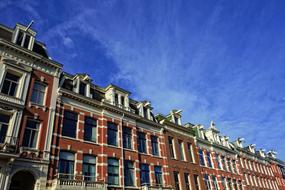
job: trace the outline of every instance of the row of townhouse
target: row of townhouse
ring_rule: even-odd
[[[221,136],[213,121],[207,130],[201,125],[195,125],[190,123],[182,124],[182,110],[172,110],[168,115],[158,114],[154,115],[151,103],[147,101],[138,101],[130,98],[131,92],[112,84],[104,88],[96,85],[88,74],[69,74],[62,71],[62,65],[51,59],[48,55],[44,44],[36,40],[36,32],[29,27],[17,23],[13,29],[0,24],[0,189],[6,190],[32,190],[47,189],[51,190],[106,189],[143,189],[156,190],[160,189],[193,190],[215,189],[216,190],[285,189],[285,163],[277,158],[274,151],[267,153],[263,150],[256,151],[254,146],[243,147],[241,138],[231,143],[227,136]]]

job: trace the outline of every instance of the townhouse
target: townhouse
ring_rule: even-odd
[[[202,125],[198,125],[194,126],[196,133],[196,145],[198,150],[200,165],[202,168],[202,172],[205,185],[205,189],[210,190],[243,190],[245,185],[243,181],[243,175],[242,175],[239,161],[237,157],[237,153],[233,146],[229,141],[229,138],[226,136],[221,136],[219,131],[216,127],[214,122],[211,122],[210,128],[206,129]]]
[[[51,98],[56,92],[62,65],[49,59],[45,49],[45,45],[35,39],[36,35],[35,31],[18,23],[13,29],[0,25],[0,189],[9,189],[13,190],[20,189],[30,189],[34,188],[41,189],[45,189],[49,162],[50,144],[55,113],[55,101]]]

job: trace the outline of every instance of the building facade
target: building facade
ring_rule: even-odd
[[[45,46],[36,40],[36,32],[18,23],[13,29],[0,25],[0,124],[0,189],[9,189],[13,190],[20,189],[43,189],[46,187],[49,162],[50,144],[55,113],[55,102],[52,98],[57,91],[60,73],[61,65],[49,59],[45,51]]]
[[[36,40],[36,32],[29,26],[18,24],[13,28],[0,25],[0,190],[51,190],[126,189],[133,190],[142,189],[157,190],[161,189],[190,190],[218,190],[285,189],[285,163],[277,158],[275,152],[271,151],[267,153],[263,150],[256,151],[253,145],[243,147],[242,138],[230,143],[229,137],[221,136],[213,121],[207,130],[200,124],[182,123],[182,110],[172,110],[168,115],[154,114],[154,109],[149,101],[140,101],[132,99],[130,92],[115,85],[111,84],[106,87],[97,86],[88,74],[69,74],[62,71],[62,65],[51,59],[48,55],[44,44]]]

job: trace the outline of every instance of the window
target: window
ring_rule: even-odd
[[[108,123],[108,138],[107,140],[109,145],[117,146],[117,125],[115,123],[109,122]]]
[[[233,168],[233,172],[236,173],[237,173],[237,169],[236,162],[235,160],[232,160]]]
[[[4,143],[8,127],[9,126],[10,116],[2,114],[0,114],[0,143]]]
[[[83,95],[84,96],[85,96],[86,90],[86,84],[82,82],[80,82],[79,89],[79,94]]]
[[[89,181],[95,181],[96,173],[96,157],[89,155],[84,155],[83,158],[83,172],[82,172],[84,176],[84,180]]]
[[[209,167],[213,168],[212,167],[211,155],[209,151],[206,152],[207,157],[208,167]]]
[[[125,100],[124,96],[121,96],[121,105],[124,106],[125,104]]]
[[[15,96],[17,90],[18,84],[20,77],[16,75],[12,74],[8,72],[7,72],[2,86],[1,93],[2,93],[6,94],[10,96]]]
[[[227,189],[232,190],[232,186],[231,179],[229,178],[227,178]]]
[[[124,174],[125,176],[124,181],[126,186],[134,186],[134,166],[132,161],[125,160],[124,165]]]
[[[154,136],[151,136],[151,140],[152,150],[152,154],[158,156],[159,155],[158,146],[158,137]]]
[[[46,85],[40,82],[36,81],[34,84],[32,93],[31,102],[35,103],[39,105],[44,105],[44,102],[46,90]]]
[[[222,176],[221,179],[223,189],[227,190],[226,189],[226,186],[225,177]]]
[[[108,158],[108,184],[111,185],[119,185],[119,161],[117,159],[113,158]]]
[[[175,190],[180,190],[180,185],[179,172],[173,172],[175,184]]]
[[[25,33],[21,30],[19,30],[16,42],[16,44],[25,48],[28,48],[30,43],[31,36],[26,33]]]
[[[186,188],[186,190],[190,190],[191,185],[189,179],[189,175],[190,177],[189,173],[184,173],[184,177]]]
[[[184,150],[183,141],[180,140],[178,141],[180,153],[181,159],[182,160],[184,161],[185,159]]]
[[[138,133],[138,151],[142,153],[146,153],[146,142],[145,133],[139,132]]]
[[[147,185],[149,185],[150,181],[149,176],[150,176],[149,171],[149,165],[147,164],[140,164],[140,168],[141,172],[140,170],[141,180],[141,184],[142,186]]]
[[[40,123],[38,121],[32,120],[27,120],[27,123],[25,129],[23,141],[23,146],[32,148],[36,148],[37,144],[39,131]]]
[[[84,140],[94,142],[96,142],[97,132],[97,121],[94,119],[90,117],[85,116],[87,117],[85,117],[84,128]]]
[[[218,166],[218,169],[222,169],[221,163],[219,158],[219,154],[215,154],[215,160]]]
[[[214,190],[218,190],[219,188],[218,187],[217,180],[216,176],[212,176],[213,186],[214,186]]]
[[[231,159],[229,157],[227,160],[228,171],[229,171],[233,172],[231,164]]]
[[[78,117],[77,113],[69,111],[64,111],[64,118],[63,122],[62,135],[64,136],[76,138],[77,121]]]
[[[160,166],[156,166],[154,167],[155,177],[155,182],[157,186],[162,186],[163,183],[162,178],[162,167]]]
[[[191,143],[187,143],[187,148],[189,157],[189,161],[192,162],[194,161],[193,156],[192,148],[192,144]]]
[[[195,174],[193,175],[194,179],[194,184],[195,190],[200,190],[199,181],[199,176]]]
[[[209,177],[206,173],[204,176],[204,179],[206,187],[207,190],[211,190],[211,185],[210,184]]]
[[[148,118],[148,111],[146,107],[143,107],[144,117],[147,118]]]
[[[59,161],[59,173],[61,178],[64,178],[73,179],[74,169],[74,153],[63,151],[60,152]]]
[[[176,125],[179,125],[179,119],[178,118],[174,116],[174,120]]]
[[[201,149],[200,148],[198,152],[199,152],[200,165],[202,166],[205,166],[204,155],[203,154],[203,150]]]
[[[223,170],[227,170],[226,166],[225,157],[226,156],[221,156],[221,158]]]
[[[128,149],[132,149],[132,129],[125,127],[123,127],[123,147]]]
[[[119,94],[115,93],[115,105],[118,105],[118,101],[119,97],[118,99],[118,95]]]
[[[170,156],[171,158],[175,158],[174,147],[173,142],[173,138],[172,137],[168,137],[169,146]]]
[[[237,182],[234,178],[233,180],[233,184],[234,190],[237,190],[238,186],[237,188]]]
[[[243,190],[242,182],[239,180],[238,183],[239,190]]]

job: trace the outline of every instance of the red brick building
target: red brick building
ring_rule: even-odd
[[[80,74],[72,75],[61,71],[62,65],[50,59],[48,55],[44,44],[36,40],[36,32],[29,27],[17,24],[14,29],[0,25],[0,189],[21,190],[31,190],[48,189],[52,190],[105,189],[146,189],[153,190],[164,189],[187,190],[224,190],[285,189],[285,163],[277,158],[273,150],[267,153],[263,150],[256,150],[254,144],[243,148],[242,139],[230,142],[228,137],[222,136],[212,121],[210,128],[206,129],[201,125],[182,124],[181,117],[181,110],[173,110],[167,115],[159,114],[155,115],[150,102],[134,100],[130,97],[131,93],[113,84],[106,87],[96,86],[88,74]]]
[[[43,44],[35,39],[36,33],[35,31],[18,23],[13,29],[1,25],[0,30],[0,126],[0,189],[44,189],[46,185],[47,174],[49,162],[50,143],[55,112],[55,102],[52,98],[56,93],[60,72],[62,66],[58,63],[49,59]]]
[[[200,125],[194,126],[196,133],[196,144],[198,151],[201,168],[202,166],[202,171],[205,187],[205,189],[210,190],[210,189],[217,190],[225,190],[230,189],[237,190],[241,190],[245,189],[243,178],[239,161],[237,158],[237,153],[234,148],[229,141],[229,138],[225,136],[221,136],[219,131],[216,127],[213,121],[209,129],[204,129],[204,127]]]
[[[156,121],[152,113],[150,103],[145,101],[138,102],[129,98],[130,93],[114,85],[103,88],[94,85],[88,75],[78,74],[73,76],[65,73],[61,76],[59,95],[57,102],[57,111],[52,143],[52,153],[50,165],[48,186],[52,188],[70,188],[74,186],[78,188],[85,187],[92,189],[93,187],[104,189],[107,185],[109,189],[136,189],[143,186],[155,189],[159,187],[165,189],[171,188],[165,150],[165,143],[163,126]]]

